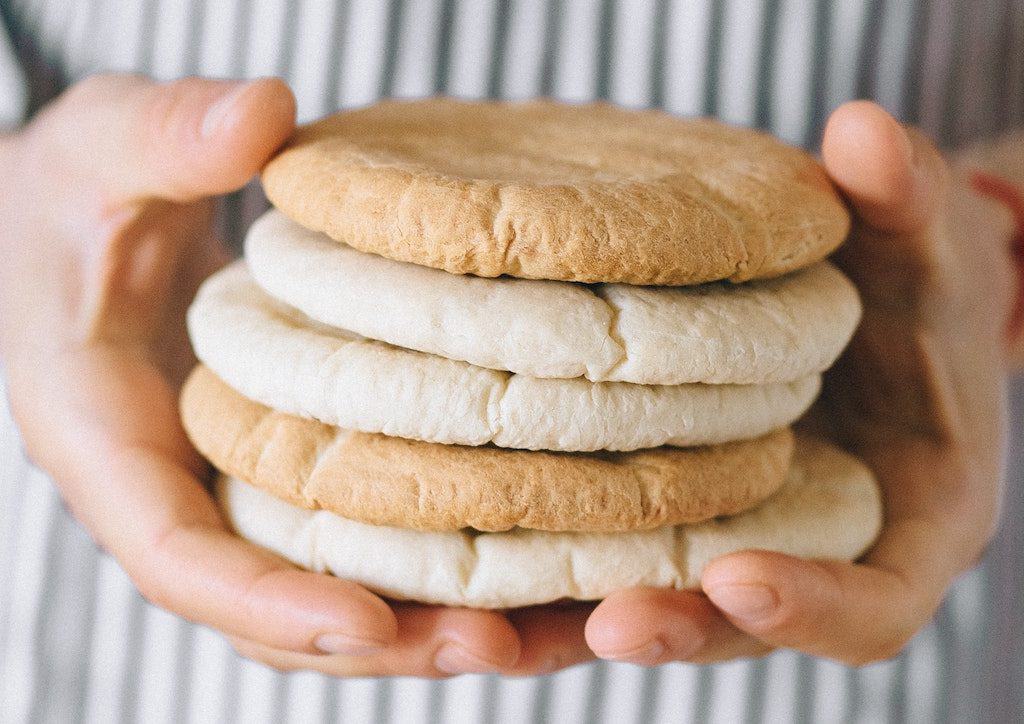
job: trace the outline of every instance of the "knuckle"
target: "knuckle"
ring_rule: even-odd
[[[107,103],[120,98],[128,88],[144,83],[143,77],[139,75],[122,73],[100,73],[88,76],[77,82],[62,93],[55,104],[55,108],[62,110],[69,108],[76,113],[80,112],[78,107],[84,107],[94,111],[97,104]]]
[[[243,585],[238,592],[238,617],[240,621],[253,622],[259,621],[263,618],[261,610],[266,590],[274,588],[276,569],[267,569],[256,574]]]
[[[156,540],[146,553],[131,561],[120,556],[119,561],[144,599],[154,606],[169,611],[185,618],[189,618],[188,611],[183,609],[180,597],[176,595],[176,587],[166,574],[161,573],[164,567],[159,559],[164,545],[163,538]]]
[[[153,88],[152,97],[145,107],[142,121],[147,138],[154,142],[164,141],[168,139],[181,140],[189,140],[196,136],[198,128],[195,110],[201,82],[195,78],[182,78]]]
[[[121,77],[116,74],[93,74],[82,79],[68,88],[63,95],[63,102],[71,104],[90,103],[99,97],[106,96]]]
[[[184,152],[200,142],[202,133],[201,129],[207,105],[208,93],[204,92],[203,81],[196,78],[184,78],[148,88],[149,97],[144,100],[136,118],[138,143],[137,153],[161,187],[161,194],[173,198],[180,196],[189,196],[187,189],[181,188],[173,170],[180,157],[176,154],[168,154],[167,148],[177,148]]]
[[[57,98],[40,110],[19,136],[23,142],[22,151],[40,165],[52,164],[58,168],[66,168],[69,155],[73,156],[79,150],[83,140],[81,136],[82,119],[95,116],[98,109],[118,104],[128,92],[148,82],[139,74],[105,73],[87,76],[62,92]]]
[[[799,626],[802,622],[804,618],[802,609],[798,604],[791,602],[787,602],[787,604],[779,607],[776,611],[763,621],[761,627],[765,630],[785,630]]]
[[[176,613],[181,613],[175,610],[175,601],[171,593],[170,587],[165,584],[159,576],[150,575],[139,573],[130,573],[131,580],[142,597],[150,604],[158,608]]]
[[[785,599],[774,611],[751,626],[751,632],[755,629],[762,634],[804,629],[809,621],[819,614],[807,606],[805,602],[791,596]]]

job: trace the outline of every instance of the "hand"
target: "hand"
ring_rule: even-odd
[[[965,229],[989,228],[994,219],[1010,226],[1011,248],[1017,280],[1017,292],[1006,334],[1009,373],[1019,373],[1024,370],[1024,245],[1024,131],[1019,130],[993,140],[961,150],[952,159],[955,193],[955,220]],[[1001,214],[993,214],[992,203],[996,203]],[[987,203],[977,203],[978,192]],[[1004,233],[997,233],[997,238],[1005,237]]]
[[[586,625],[586,640],[599,656],[649,665],[679,659],[702,663],[762,653],[781,646],[855,665],[892,657],[931,619],[952,580],[975,563],[995,530],[1002,475],[1002,443],[1005,435],[1004,336],[1014,294],[1009,251],[1009,214],[968,190],[960,175],[951,184],[949,167],[922,134],[902,127],[872,102],[852,102],[836,110],[825,131],[823,153],[827,170],[853,206],[854,231],[835,259],[860,288],[865,306],[864,320],[848,350],[827,377],[811,423],[867,462],[883,486],[885,526],[875,546],[858,563],[807,561],[763,551],[745,551],[722,557],[708,565],[702,576],[703,594],[644,589],[619,592],[600,603]]]
[[[227,259],[210,230],[211,197],[243,187],[294,128],[295,101],[285,84],[271,78],[245,83],[192,79],[159,85],[139,77],[111,76],[88,79],[69,90],[18,134],[0,139],[0,219],[0,353],[5,361],[11,405],[31,458],[52,475],[69,507],[100,545],[113,554],[148,600],[179,615],[224,632],[244,654],[282,668],[313,668],[340,675],[440,675],[469,671],[528,673],[571,664],[590,654],[581,636],[586,608],[550,608],[518,612],[511,619],[495,612],[410,605],[392,606],[354,583],[303,571],[229,533],[203,483],[209,472],[182,432],[177,412],[177,388],[193,361],[184,326],[184,313],[199,282]]]

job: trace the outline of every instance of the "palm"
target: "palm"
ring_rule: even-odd
[[[184,436],[177,414],[177,389],[193,361],[184,328],[184,311],[198,280],[216,265],[216,251],[208,246],[205,204],[173,205],[154,202],[138,207],[127,219],[110,227],[100,245],[102,267],[112,270],[103,283],[94,287],[93,313],[83,324],[82,335],[101,343],[85,345],[68,353],[67,365],[76,370],[76,378],[88,383],[68,390],[77,398],[73,408],[96,418],[88,427],[112,446],[140,446],[171,464],[198,473],[204,468]],[[168,255],[176,257],[166,264]]]

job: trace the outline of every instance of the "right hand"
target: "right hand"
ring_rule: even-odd
[[[864,317],[848,349],[825,375],[822,395],[804,423],[855,453],[875,472],[883,494],[885,518],[880,536],[864,557],[854,563],[809,560],[761,550],[738,551],[713,560],[702,572],[702,593],[641,589],[617,592],[600,603],[587,626],[588,639],[600,656],[650,665],[678,659],[703,663],[766,653],[770,648],[787,648],[857,666],[894,656],[929,621],[955,578],[976,564],[995,531],[1002,488],[1006,419],[1005,360],[1013,301],[1018,293],[1009,246],[1011,227],[1005,210],[964,185],[958,174],[951,183],[948,162],[920,132],[905,128],[873,102],[853,101],[835,110],[826,128],[823,146],[825,168],[850,203],[855,218],[851,235],[833,258],[858,286],[864,303]]]
[[[486,671],[528,674],[569,665],[591,657],[582,634],[588,607],[540,607],[513,614],[406,604],[392,605],[354,583],[299,570],[281,558],[235,537],[226,527],[203,482],[210,472],[184,436],[178,417],[177,396],[182,379],[193,362],[183,316],[199,282],[228,259],[210,228],[211,197],[242,188],[293,131],[295,104],[290,90],[276,79],[241,82],[188,79],[161,85],[137,76],[101,76],[80,82],[43,111],[23,131],[0,139],[0,219],[0,352],[5,362],[11,406],[30,457],[52,476],[70,509],[102,547],[114,555],[147,599],[181,616],[224,632],[242,654],[283,669],[310,668],[337,675],[434,675]]]

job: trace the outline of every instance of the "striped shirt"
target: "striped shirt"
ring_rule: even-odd
[[[1005,0],[565,0],[0,0],[0,123],[17,124],[69,83],[97,71],[137,71],[165,79],[191,74],[240,77],[278,75],[287,79],[297,95],[300,121],[386,96],[416,97],[440,92],[469,97],[608,99],[631,107],[657,106],[682,115],[704,114],[768,129],[792,142],[814,148],[829,110],[850,97],[873,97],[899,117],[922,126],[949,147],[1022,125],[1024,118],[1024,1]],[[789,652],[708,667],[674,664],[647,670],[623,664],[591,663],[546,677],[505,680],[490,676],[466,676],[440,683],[413,679],[336,681],[309,672],[284,675],[236,657],[222,637],[146,604],[114,561],[99,551],[62,506],[53,484],[27,461],[6,407],[0,422],[0,721],[124,722],[438,721],[669,722],[692,721],[1024,721],[1024,453],[1014,436],[1004,525],[981,565],[956,583],[935,619],[896,659],[857,670]],[[224,234],[233,241],[266,204],[255,185],[225,198],[219,218]],[[1015,424],[1024,423],[1024,383],[1014,389]]]

